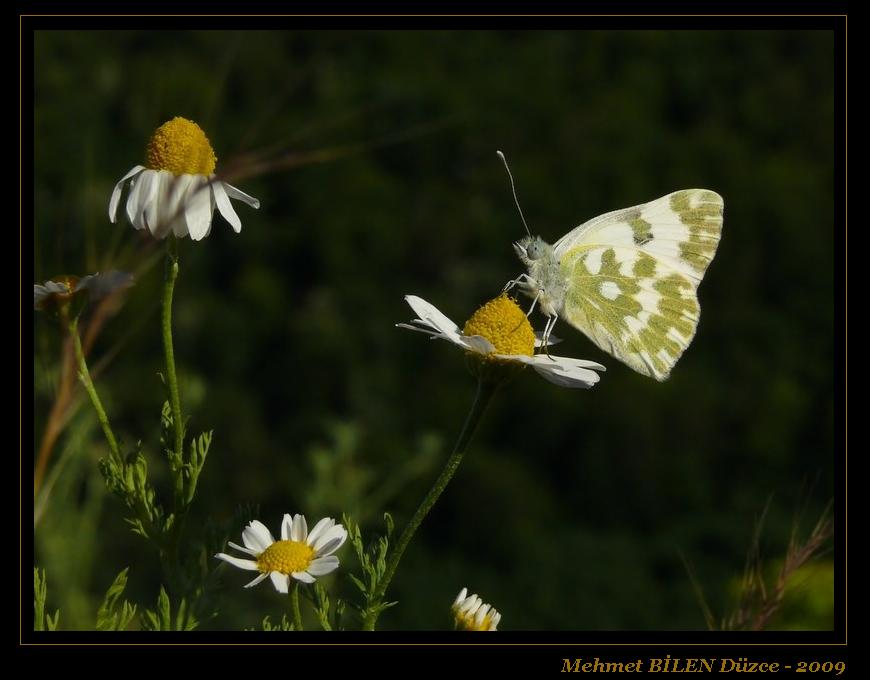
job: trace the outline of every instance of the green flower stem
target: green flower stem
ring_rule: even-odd
[[[172,308],[175,283],[179,273],[179,260],[177,250],[177,239],[171,235],[167,242],[167,251],[162,308],[162,331],[165,361],[165,380],[169,399],[174,439],[173,449],[169,456],[170,467],[174,478],[174,520],[167,543],[167,559],[166,570],[169,577],[170,590],[177,594],[181,592],[180,578],[179,549],[184,522],[189,504],[186,498],[184,472],[184,426],[176,368],[172,334]]]
[[[419,527],[439,498],[452,478],[461,462],[467,447],[497,386],[489,381],[479,380],[474,401],[453,451],[440,474],[403,531],[391,555],[373,598],[375,603],[381,603],[405,550]],[[363,630],[373,631],[379,614],[377,608],[371,608],[363,623]]]
[[[69,322],[68,329],[73,342],[74,350],[78,366],[80,379],[83,384],[93,406],[109,446],[112,457],[119,463],[123,462],[121,452],[115,436],[112,430],[106,413],[92,381],[83,351],[76,318]],[[133,509],[144,526],[160,547],[159,530],[155,527],[148,510],[141,502],[137,501]]]
[[[179,261],[177,253],[177,241],[173,235],[168,239],[162,308],[162,332],[165,361],[165,379],[169,400],[174,438],[173,449],[170,455],[170,466],[174,477],[175,519],[169,543],[169,559],[172,566],[176,565],[178,560],[178,548],[186,508],[183,466],[184,427],[175,361],[172,333],[172,308],[175,283],[179,273]]]
[[[299,598],[299,593],[300,583],[294,579],[294,583],[291,592],[291,601],[293,610],[294,624],[294,629],[297,631],[302,631],[303,627],[300,607]]]
[[[167,250],[167,258],[162,309],[162,327],[164,351],[166,368],[166,384],[169,395],[170,407],[173,421],[174,443],[173,453],[176,461],[176,465],[180,468],[183,460],[183,449],[184,429],[175,363],[172,334],[172,307],[174,288],[179,271],[179,266],[174,236],[170,238]],[[179,468],[176,481],[176,488],[182,479]],[[183,493],[178,493],[179,498],[183,498]]]
[[[85,358],[78,330],[78,318],[69,321],[69,331],[72,339],[79,370],[79,377],[86,391],[95,410],[112,455],[119,461],[121,457],[120,450],[115,436],[110,425],[109,420],[91,378]]]

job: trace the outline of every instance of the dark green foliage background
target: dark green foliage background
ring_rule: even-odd
[[[263,203],[259,212],[237,204],[244,230],[236,236],[219,216],[207,241],[182,244],[176,313],[176,345],[185,404],[195,430],[216,429],[197,504],[199,518],[227,519],[241,502],[261,505],[261,519],[276,531],[282,512],[305,512],[310,520],[347,511],[375,530],[384,509],[402,526],[427,488],[460,428],[475,389],[459,351],[392,326],[413,316],[401,297],[412,292],[430,300],[459,323],[521,270],[509,244],[523,234],[496,149],[506,151],[532,228],[551,241],[591,216],[694,186],[717,190],[726,200],[723,241],[699,292],[703,313],[695,340],[665,384],[635,374],[562,323],[560,354],[600,360],[609,369],[593,391],[564,391],[527,372],[496,398],[458,475],[407,554],[392,594],[401,603],[382,618],[384,628],[428,629],[449,627],[448,606],[465,584],[503,611],[503,629],[648,630],[702,629],[705,621],[679,553],[686,555],[717,614],[730,606],[756,521],[772,495],[762,546],[773,565],[783,552],[795,513],[809,494],[805,526],[833,496],[833,34],[822,32],[265,32],[42,32],[35,48],[35,243],[37,279],[117,267],[132,269],[153,258],[95,345],[93,361],[119,350],[97,380],[117,430],[129,444],[142,438],[158,480],[166,478],[157,451],[162,359],[159,332],[160,260],[141,233],[107,221],[106,207],[113,184],[142,157],[150,131],[174,114],[191,117],[206,129],[221,161],[279,146],[293,153],[367,142],[365,149],[326,161],[236,182]],[[130,597],[153,606],[160,576],[156,558],[124,526],[120,504],[106,494],[95,464],[106,448],[88,408],[78,408],[52,460],[66,461],[36,532],[36,562],[47,569],[50,604],[62,608],[61,627],[89,627],[101,595],[121,568],[130,566]],[[220,616],[203,627],[239,629],[287,606],[268,584],[244,592],[245,574],[227,569]],[[51,322],[35,317],[36,437],[41,435],[56,378],[59,340]],[[804,583],[778,627],[832,627],[831,581]]]

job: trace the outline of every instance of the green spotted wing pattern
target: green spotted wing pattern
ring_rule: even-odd
[[[716,251],[722,229],[723,199],[710,190],[693,189],[676,192],[650,203],[606,214],[581,225],[554,245],[562,275],[568,283],[561,317],[583,332],[600,347],[642,374],[664,380],[695,335],[700,313],[697,297],[697,287]]]

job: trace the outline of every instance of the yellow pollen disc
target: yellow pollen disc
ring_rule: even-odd
[[[67,290],[65,293],[59,293],[56,295],[61,295],[65,296],[70,294],[75,288],[79,281],[79,277],[74,275],[63,275],[53,280],[57,283],[61,283],[66,286]]]
[[[470,631],[489,631],[492,623],[492,618],[488,613],[479,625],[477,624],[475,616],[470,616],[466,614],[458,613],[456,616],[456,627],[461,630]]]
[[[176,117],[157,128],[151,138],[146,149],[146,165],[149,169],[168,171],[176,175],[202,175],[209,176],[214,173],[217,159],[209,141],[204,132],[196,123],[181,117]]]
[[[288,575],[294,572],[304,571],[310,564],[314,555],[314,549],[306,543],[287,540],[280,540],[270,545],[256,560],[259,571],[265,573],[275,571]]]
[[[503,294],[489,301],[477,310],[465,324],[463,331],[463,335],[481,335],[494,345],[497,354],[533,355],[535,338],[534,332],[525,314],[513,299]]]

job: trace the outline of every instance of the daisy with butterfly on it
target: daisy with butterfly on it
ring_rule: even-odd
[[[568,388],[589,388],[599,381],[598,371],[605,370],[603,366],[593,361],[535,353],[536,349],[548,350],[548,342],[536,336],[526,315],[512,298],[503,293],[476,309],[460,331],[457,325],[433,305],[417,296],[409,295],[404,299],[418,316],[409,323],[398,323],[397,327],[424,333],[432,339],[443,339],[465,352],[471,372],[477,379],[476,395],[466,421],[452,452],[430,490],[420,504],[392,550],[363,624],[364,630],[374,630],[384,596],[408,544],[456,472],[478,423],[495,391],[525,367],[530,366],[549,382]],[[482,603],[475,601],[475,616]],[[492,622],[491,618],[485,621],[487,628]],[[480,625],[484,625],[485,610]]]
[[[663,381],[695,335],[699,316],[697,288],[715,254],[721,234],[724,201],[718,193],[703,188],[677,191],[651,202],[601,215],[579,226],[552,245],[531,234],[518,201],[514,181],[503,153],[497,151],[509,175],[514,200],[528,235],[513,246],[528,271],[505,285],[501,295],[480,308],[459,331],[458,326],[431,304],[414,295],[404,298],[420,318],[399,326],[448,341],[464,350],[478,379],[477,393],[469,416],[445,468],[403,532],[390,560],[376,595],[382,599],[406,546],[456,471],[473,432],[495,389],[518,367],[530,365],[545,379],[566,387],[591,387],[604,367],[595,362],[549,355],[551,332],[560,316],[589,337],[598,347],[643,374]],[[527,318],[537,305],[548,319],[542,335],[537,340]],[[526,315],[506,293],[515,286],[534,299]],[[366,629],[373,630],[377,616],[376,607],[363,623]],[[544,355],[534,353],[535,347],[544,349]]]
[[[548,349],[542,338],[536,336],[527,318],[515,301],[505,293],[482,305],[468,320],[461,331],[456,324],[433,305],[419,297],[408,294],[405,300],[418,317],[409,323],[399,323],[398,327],[425,333],[433,339],[443,339],[466,351],[477,364],[478,371],[483,370],[489,375],[511,367],[519,368],[530,366],[545,379],[562,387],[575,388],[590,388],[601,379],[596,371],[604,371],[605,367],[597,362],[545,354],[535,354],[534,349]]]

